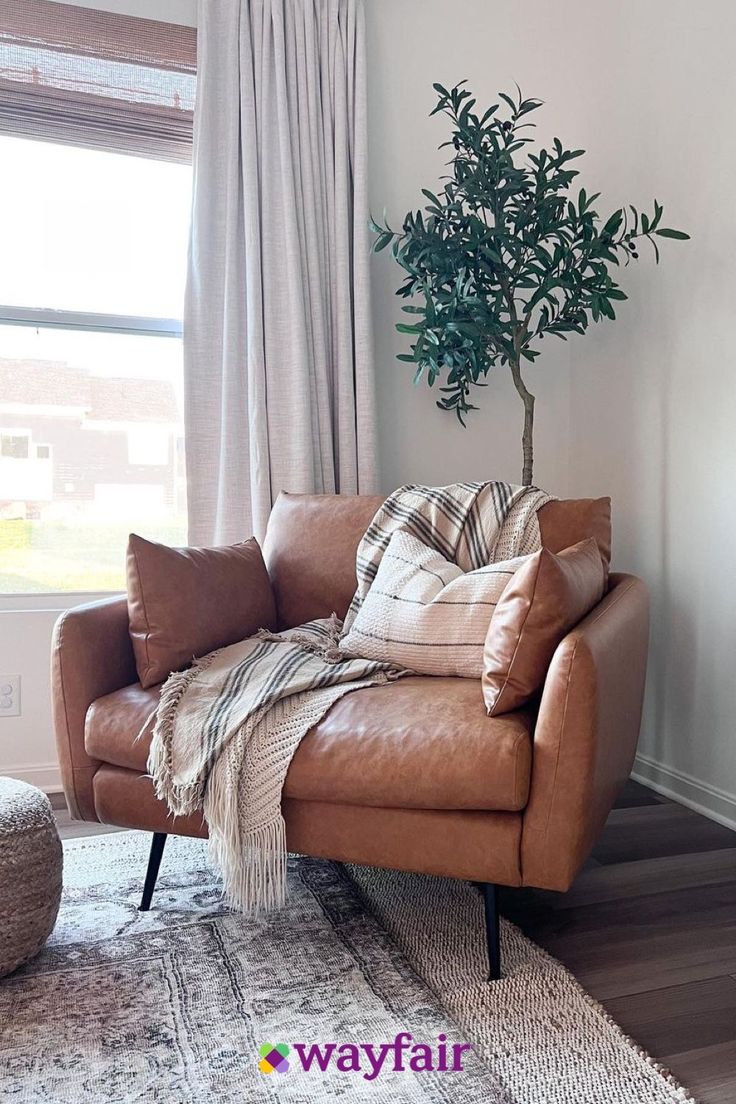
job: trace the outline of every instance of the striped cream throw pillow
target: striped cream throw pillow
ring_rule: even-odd
[[[486,635],[495,606],[511,577],[530,558],[526,556],[491,564],[467,573],[406,531],[396,531],[392,535],[369,590],[347,634],[341,642],[341,650],[347,654],[391,663],[425,675],[480,678],[483,672],[483,654]]]

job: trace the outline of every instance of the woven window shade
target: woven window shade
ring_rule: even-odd
[[[177,161],[191,161],[193,118],[196,78],[196,29],[42,0],[0,0],[0,134],[33,138]]]

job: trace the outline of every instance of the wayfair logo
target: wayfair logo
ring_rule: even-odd
[[[414,1043],[411,1033],[399,1032],[392,1042],[381,1044],[359,1043],[340,1043],[308,1044],[296,1042],[290,1045],[265,1043],[259,1050],[259,1069],[266,1074],[287,1072],[291,1066],[286,1057],[293,1051],[296,1055],[303,1071],[326,1073],[333,1063],[337,1071],[361,1073],[365,1080],[372,1081],[382,1072],[463,1072],[462,1058],[464,1053],[472,1048],[469,1043],[448,1044],[446,1034],[438,1034],[436,1046],[425,1043]]]
[[[268,1074],[275,1072],[284,1073],[289,1070],[289,1063],[287,1059],[290,1049],[288,1045],[282,1043],[276,1044],[266,1043],[260,1047],[259,1051],[260,1059],[258,1065],[261,1072]]]

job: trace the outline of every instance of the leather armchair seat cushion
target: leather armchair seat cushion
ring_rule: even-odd
[[[533,713],[522,711],[492,718],[487,715],[479,681],[453,678],[407,677],[387,686],[355,690],[336,702],[323,720],[305,736],[290,765],[284,789],[285,798],[347,805],[405,809],[519,811],[527,804],[531,772]],[[99,699],[90,706],[85,725],[85,744],[88,754],[107,763],[145,773],[159,688],[144,689],[137,683]]]

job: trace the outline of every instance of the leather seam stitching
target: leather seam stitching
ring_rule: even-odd
[[[144,644],[146,663],[146,677],[148,680],[152,666],[150,658],[149,647],[150,625],[144,591],[142,574],[140,570],[137,554],[134,546],[132,552],[136,570],[146,626],[146,631],[144,637]]]
[[[528,738],[528,733],[518,733],[514,742],[514,802],[517,807],[516,811],[520,811],[525,806],[520,802],[519,791],[519,748],[522,741]]]
[[[96,770],[94,761],[87,753],[84,741],[84,728],[82,740],[82,752],[87,762],[78,767],[74,760],[74,744],[72,736],[67,705],[67,697],[64,670],[63,648],[64,642],[64,629],[68,613],[64,613],[60,619],[57,631],[57,645],[60,682],[64,721],[64,733],[66,745],[69,753],[69,761],[71,769],[71,775],[70,780],[78,813],[82,814],[80,795],[77,789],[77,771],[81,769],[91,769],[90,782],[90,794],[92,798],[92,810],[96,812],[91,785],[92,779]]]
[[[63,710],[65,726],[65,735],[69,753],[70,763],[73,771],[74,767],[69,720],[67,706],[67,699],[64,676],[64,664],[62,656],[64,623],[66,619],[67,614],[63,614],[58,625],[58,658]],[[75,797],[76,799],[76,787],[74,787]]]
[[[596,624],[607,611],[614,608],[623,598],[629,591],[635,587],[636,583],[631,580],[620,593],[616,594],[610,603],[605,609],[599,611],[593,619],[588,623],[592,625]],[[608,595],[603,595],[600,601],[597,605],[600,606]]]
[[[552,794],[544,826],[544,840],[545,846],[550,824],[555,792],[563,741],[562,737],[565,730],[565,724],[569,706],[571,678],[573,667],[580,641],[579,637],[571,653],[566,674],[565,693],[565,701],[559,726],[555,762],[551,788]]]

